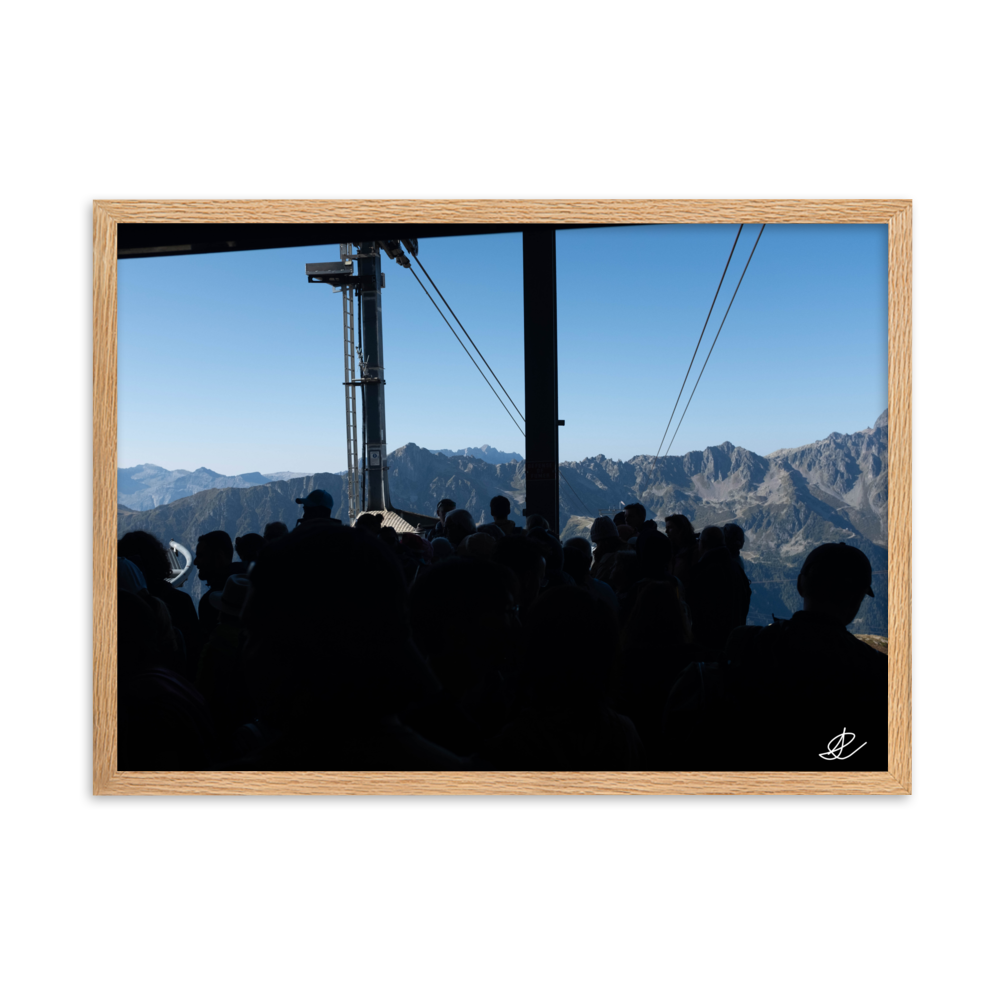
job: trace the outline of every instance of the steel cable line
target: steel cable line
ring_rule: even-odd
[[[496,390],[463,343],[435,301],[414,271],[410,268],[411,273],[444,320],[449,329],[470,358],[477,369],[482,376],[514,423],[518,430],[524,435],[524,431],[517,422],[513,415],[503,402]]]
[[[725,277],[743,227],[742,223],[739,228],[728,258],[722,275],[693,354],[673,408],[671,415],[657,451],[654,461],[658,458],[678,405],[691,370],[710,318],[718,295]]]
[[[766,224],[762,225],[732,297],[720,325],[696,382],[668,447],[665,456],[669,453],[670,449],[683,421],[711,355],[736,296]]]
[[[589,516],[593,517],[593,515],[589,509],[576,492],[566,478],[561,469],[559,471],[560,477]]]
[[[495,373],[471,338],[422,264],[414,254],[415,260],[450,312],[494,377],[502,390],[523,420],[524,416],[511,398]],[[451,331],[479,371],[514,423],[523,436],[526,436],[525,431],[519,426],[514,418],[474,359],[454,330],[435,301],[414,271],[410,269],[413,275],[446,323]],[[560,468],[559,473],[562,480],[589,516],[593,516],[585,503],[579,496],[568,481]]]
[[[457,323],[500,387],[522,420],[526,419],[509,394],[468,333],[433,280],[420,260],[414,254],[413,259],[421,269]]]

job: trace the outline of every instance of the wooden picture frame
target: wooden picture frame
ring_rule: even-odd
[[[93,503],[94,507],[93,788],[94,794],[716,794],[911,794],[911,347],[912,325],[912,204],[909,200],[497,201],[218,201],[100,201],[94,203]],[[121,223],[396,223],[403,222],[449,224],[849,223],[884,224],[888,227],[889,489],[889,766],[886,772],[134,772],[117,771],[116,583],[117,351],[117,226]]]

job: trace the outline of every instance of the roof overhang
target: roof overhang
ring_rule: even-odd
[[[324,246],[415,237],[419,239],[521,232],[526,228],[525,224],[370,224],[304,224],[230,223],[172,224],[119,223],[117,227],[118,259],[124,259],[312,246]],[[556,229],[597,228],[591,225],[556,225]]]

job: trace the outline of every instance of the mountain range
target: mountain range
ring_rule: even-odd
[[[205,467],[198,468],[193,472],[186,470],[168,470],[152,464],[117,469],[117,490],[119,506],[138,511],[148,510],[209,489],[236,488],[245,488],[273,482],[305,477],[308,473],[280,472],[265,474],[254,472],[233,476],[224,476]]]
[[[875,600],[866,600],[852,629],[868,634],[887,635],[888,501],[888,411],[870,428],[850,434],[835,433],[820,441],[761,456],[728,442],[684,455],[659,458],[639,455],[625,462],[600,456],[560,465],[560,537],[587,536],[593,518],[638,499],[656,521],[676,512],[686,515],[697,529],[735,520],[747,533],[743,555],[754,592],[749,622],[769,623],[772,615],[787,617],[801,606],[796,590],[796,576],[806,553],[822,542],[845,541],[862,549],[873,565]],[[214,486],[145,511],[119,510],[119,536],[130,530],[147,530],[165,543],[172,537],[194,551],[198,535],[219,528],[233,535],[262,530],[267,522],[280,520],[292,527],[302,511],[293,499],[319,487],[333,494],[335,516],[347,521],[346,478],[341,474],[321,473],[294,479]],[[390,497],[397,508],[431,514],[442,497],[450,497],[480,522],[489,519],[489,498],[502,493],[511,499],[513,520],[523,526],[524,460],[492,463],[468,454],[442,455],[410,443],[390,454]],[[195,579],[184,586],[197,599],[203,585]]]
[[[524,460],[523,456],[515,452],[502,452],[485,443],[482,447],[471,447],[458,451],[451,451],[447,449],[429,449],[434,453],[443,455],[447,457],[453,457],[457,456],[478,458],[490,464],[503,464],[511,462],[519,462]]]

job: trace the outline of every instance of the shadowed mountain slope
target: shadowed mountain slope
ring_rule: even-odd
[[[875,600],[866,600],[853,629],[862,633],[887,634],[887,598],[888,420],[885,412],[873,427],[851,434],[833,433],[822,441],[761,456],[728,442],[684,455],[655,459],[646,455],[619,462],[602,456],[562,465],[560,493],[562,538],[588,534],[593,517],[639,499],[649,516],[661,522],[668,514],[683,513],[698,529],[735,520],[747,534],[743,554],[754,591],[749,622],[764,624],[774,615],[786,618],[801,607],[794,582],[806,552],[826,541],[845,541],[864,550],[873,564]],[[347,521],[346,479],[340,474],[323,473],[289,481],[209,489],[150,510],[119,512],[119,534],[138,529],[149,531],[165,542],[174,537],[193,551],[199,535],[219,528],[234,536],[262,529],[267,522],[279,520],[292,527],[302,511],[293,499],[319,487],[331,493],[335,503],[334,516]],[[494,464],[466,455],[444,456],[410,443],[390,455],[390,497],[397,508],[432,514],[440,498],[449,497],[472,513],[478,523],[489,519],[489,499],[499,493],[510,497],[514,522],[523,525],[524,461]],[[198,580],[188,584],[194,597],[201,593]]]
[[[152,464],[146,464],[129,468],[118,468],[117,473],[118,503],[134,510],[148,510],[209,489],[232,488],[244,488],[306,475],[302,473],[288,473],[284,472],[265,474],[253,472],[235,476],[223,476],[209,469],[202,467],[192,472],[185,470],[168,470]]]

